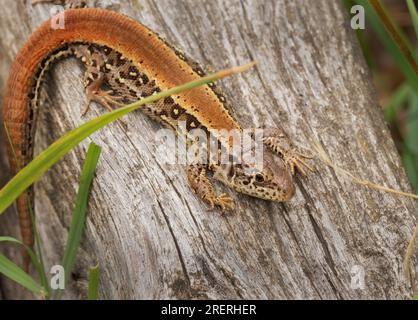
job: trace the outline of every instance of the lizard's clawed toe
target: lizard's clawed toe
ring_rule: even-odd
[[[202,198],[209,204],[209,205],[212,210],[216,207],[214,206],[218,206],[223,210],[231,210],[235,208],[235,203],[233,199],[226,194],[224,193],[217,196],[206,196]]]
[[[205,196],[201,198],[206,201],[212,210],[213,208],[214,210],[216,198],[208,196]]]
[[[233,199],[229,196],[226,194],[224,193],[220,195],[215,199],[215,204],[219,206],[224,210],[231,210],[235,208],[235,203]]]
[[[307,175],[307,172],[312,172],[315,170],[303,159],[311,159],[314,157],[310,155],[306,155],[295,150],[293,150],[283,155],[283,158],[286,164],[290,169],[293,176],[295,173],[295,167],[303,176]]]

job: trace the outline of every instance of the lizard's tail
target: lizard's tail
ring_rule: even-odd
[[[22,243],[32,249],[34,242],[33,227],[30,212],[33,211],[33,196],[32,187],[30,187],[18,197],[16,201],[16,206],[18,217]],[[16,128],[17,123],[9,123],[5,121],[5,125],[7,133],[12,141],[6,141],[12,143],[7,143],[8,149],[10,169],[13,175],[17,174],[20,168],[24,166],[24,160],[22,157],[20,148],[15,148],[18,142],[13,140],[15,136],[13,130],[17,131]],[[30,262],[30,258],[27,251],[24,247],[22,250],[22,259],[23,261],[22,266],[25,271],[28,272]]]
[[[10,135],[9,160],[12,170],[15,174],[32,160],[34,140],[36,127],[36,116],[39,101],[41,81],[46,71],[55,59],[65,57],[71,44],[93,44],[109,48],[123,53],[123,57],[141,66],[148,72],[159,76],[162,82],[165,82],[167,87],[173,87],[189,81],[198,79],[199,75],[171,49],[157,35],[141,24],[130,18],[109,10],[93,8],[69,9],[45,22],[32,34],[19,51],[14,62],[11,67],[3,102],[3,119]],[[18,199],[18,208],[22,237],[25,244],[32,246],[33,242],[33,234],[29,206],[33,206],[33,192],[29,190]],[[194,101],[211,101],[204,88],[194,91]],[[225,120],[230,121],[227,115]]]
[[[17,205],[19,220],[20,229],[22,238],[22,242],[28,247],[32,248],[34,243],[33,228],[32,221],[30,215],[30,207],[31,203],[29,200],[28,193],[24,192],[17,200]],[[22,251],[22,257],[23,263],[22,267],[27,273],[29,269],[30,259],[29,254],[24,247]]]

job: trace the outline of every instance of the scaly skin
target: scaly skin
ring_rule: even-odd
[[[13,151],[9,151],[11,168],[14,174],[31,160],[33,155],[33,141],[41,82],[46,72],[55,60],[71,55],[80,59],[86,66],[84,81],[87,97],[87,103],[83,113],[87,112],[90,101],[96,101],[108,110],[198,78],[205,74],[203,69],[179,50],[168,44],[156,34],[132,19],[108,10],[84,8],[65,10],[65,29],[51,29],[49,20],[40,26],[30,37],[19,52],[11,68],[3,108],[4,120],[10,134],[13,148],[17,158],[17,164],[14,160]],[[292,179],[295,167],[303,173],[311,168],[302,159],[307,157],[298,152],[291,144],[282,131],[268,131],[264,137],[263,170],[256,170],[248,164],[223,164],[219,163],[190,165],[187,171],[189,183],[194,192],[211,206],[218,206],[224,209],[233,209],[234,201],[226,194],[218,194],[206,174],[211,171],[215,178],[237,191],[259,198],[275,201],[285,201],[291,198],[295,190]],[[217,130],[241,130],[239,124],[228,112],[224,96],[214,85],[210,84],[162,100],[144,107],[143,111],[179,133],[183,130],[179,123],[184,122],[186,131],[201,129],[207,134],[212,133],[219,139],[219,150],[231,150],[230,141],[217,134]],[[29,246],[33,245],[32,227],[28,211],[29,205],[33,203],[33,190],[31,189],[17,200],[17,204],[23,240]]]

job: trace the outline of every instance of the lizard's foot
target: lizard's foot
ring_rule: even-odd
[[[110,112],[114,110],[115,106],[118,107],[122,107],[126,104],[120,102],[123,101],[123,97],[117,96],[112,95],[113,91],[109,90],[105,91],[100,87],[102,82],[99,80],[94,81],[86,88],[87,100],[86,104],[81,114],[83,116],[88,112],[91,102],[94,101],[102,106]],[[121,119],[117,119],[125,126],[127,126],[127,123]]]
[[[94,101],[98,103],[104,107],[109,111],[113,111],[115,106],[119,107],[123,107],[125,105],[119,101],[123,101],[121,97],[116,97],[111,95],[112,91],[106,91],[98,90],[100,91],[95,91],[87,94],[88,98],[87,97],[87,102],[82,113],[83,116],[88,112],[90,103]]]
[[[102,79],[97,79],[87,86],[86,91],[87,97],[87,101],[82,113],[82,117],[88,112],[89,108],[91,102],[94,101],[98,103],[104,107],[109,111],[113,111],[115,105],[116,106],[121,107],[125,105],[120,101],[123,101],[123,97],[117,96],[112,95],[113,91],[111,90],[106,91],[101,88],[102,83]]]
[[[306,175],[308,171],[314,171],[312,167],[307,163],[305,159],[312,159],[313,156],[305,154],[297,149],[293,145],[287,136],[282,130],[278,129],[265,129],[264,134],[263,142],[269,147],[276,153],[283,158],[283,160],[290,170],[293,176],[295,173],[295,167],[302,175]]]
[[[215,205],[220,207],[223,210],[233,210],[235,207],[235,203],[233,199],[225,193],[223,193],[217,196],[209,195],[205,195],[205,196],[201,198],[210,204],[209,205],[214,209]]]
[[[196,164],[188,166],[187,173],[189,183],[195,193],[204,201],[209,204],[211,208],[218,206],[224,210],[231,210],[235,208],[234,200],[225,193],[218,195],[217,194],[211,182],[208,178],[206,174],[206,170],[204,166]]]
[[[293,150],[288,151],[285,153],[282,152],[282,156],[285,163],[290,169],[293,176],[295,173],[295,167],[302,175],[306,175],[308,170],[309,171],[314,172],[313,168],[309,165],[307,163],[304,159],[311,159],[314,157],[312,156],[301,153],[295,149],[291,149]]]

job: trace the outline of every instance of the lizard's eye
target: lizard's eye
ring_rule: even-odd
[[[255,181],[260,183],[264,182],[264,178],[262,174],[256,174],[255,177]]]

